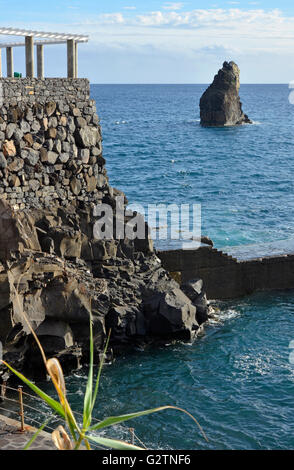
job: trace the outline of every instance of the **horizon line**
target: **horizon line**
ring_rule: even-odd
[[[208,86],[212,83],[165,83],[161,82],[149,83],[116,83],[112,82],[106,83],[92,83],[91,81],[91,85],[127,85],[127,86],[131,85],[135,85],[139,86],[140,85],[144,86],[149,85],[174,85],[172,86],[179,85],[203,85]],[[261,83],[241,83],[241,87],[243,85],[285,85],[289,86],[289,82],[283,82],[285,83],[279,82],[273,82],[263,83],[259,82]]]

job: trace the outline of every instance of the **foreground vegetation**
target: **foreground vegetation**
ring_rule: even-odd
[[[10,365],[4,361],[0,361],[33,391],[64,421],[64,426],[60,425],[52,434],[52,438],[55,445],[59,450],[79,450],[82,446],[91,451],[91,443],[100,445],[106,448],[121,450],[144,450],[143,448],[121,441],[94,435],[93,432],[102,430],[133,419],[170,409],[181,411],[189,416],[198,426],[205,439],[207,440],[206,436],[200,425],[194,417],[186,411],[174,406],[164,406],[152,409],[114,417],[109,417],[95,424],[92,424],[93,411],[97,402],[100,379],[108,347],[111,331],[109,334],[105,347],[102,360],[100,362],[97,378],[94,378],[94,350],[93,327],[92,318],[90,318],[90,361],[88,379],[84,397],[83,418],[82,424],[79,423],[75,416],[67,399],[65,380],[61,365],[56,358],[47,359],[41,344],[26,315],[22,310],[17,293],[18,289],[14,289],[18,308],[26,322],[39,347],[47,372],[55,388],[58,395],[59,401],[52,398]],[[35,434],[27,445],[25,449],[29,449],[42,430],[46,428],[48,421],[46,421]]]

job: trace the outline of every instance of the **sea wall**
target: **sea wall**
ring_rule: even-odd
[[[294,289],[294,255],[285,255],[240,261],[222,252],[210,247],[202,247],[197,250],[179,250],[161,251],[157,253],[163,264],[163,267],[170,272],[176,272],[181,273],[182,282],[184,283],[190,280],[200,278],[204,281],[204,289],[209,299],[215,299],[224,300],[237,298],[251,294],[258,291],[282,289]]]
[[[109,190],[102,152],[102,138],[95,103],[90,97],[90,88],[89,81],[85,79],[47,79],[43,80],[27,79],[0,79],[0,199],[7,200],[14,210],[33,208],[49,207],[55,202],[65,206],[71,201],[79,201],[87,203],[101,200]]]

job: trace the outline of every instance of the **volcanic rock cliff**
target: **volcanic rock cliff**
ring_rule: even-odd
[[[252,123],[246,114],[243,113],[242,106],[239,95],[240,85],[240,72],[239,67],[232,60],[230,63],[224,62],[223,67],[214,78],[214,81],[204,93],[201,98],[200,103],[200,109],[201,125],[207,127],[216,127],[240,125],[245,123],[249,124]]]
[[[94,101],[89,99],[89,84],[87,80],[64,80],[48,79],[41,81],[33,79],[14,80],[1,79],[0,84],[0,147],[0,282],[0,340],[3,345],[5,359],[20,369],[25,369],[33,375],[41,371],[41,357],[25,320],[24,313],[39,337],[47,355],[58,357],[67,370],[78,367],[81,360],[87,360],[89,345],[89,316],[93,318],[96,357],[98,360],[110,328],[112,350],[119,351],[126,347],[140,345],[160,340],[181,339],[189,340],[198,334],[207,318],[208,311],[203,315],[203,293],[199,291],[199,284],[191,283],[184,293],[163,267],[154,250],[147,225],[144,239],[129,240],[126,236],[107,240],[97,239],[94,235],[94,225],[102,217],[96,207],[104,203],[113,208],[113,227],[117,222],[117,196],[122,200],[124,225],[135,215],[126,211],[127,199],[123,194],[109,185],[102,149],[101,131]],[[201,311],[197,312],[197,297],[201,298]]]

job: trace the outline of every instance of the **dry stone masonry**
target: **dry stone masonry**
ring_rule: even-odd
[[[53,79],[40,80],[34,79],[0,79],[0,95],[2,102],[0,109],[0,199],[8,201],[15,210],[30,208],[51,207],[53,200],[64,206],[75,200],[87,202],[101,200],[107,190],[108,182],[102,154],[102,140],[95,102],[89,99],[89,80]]]

